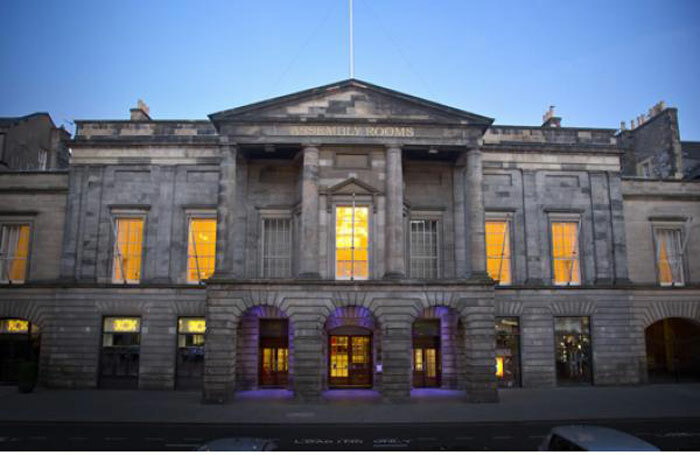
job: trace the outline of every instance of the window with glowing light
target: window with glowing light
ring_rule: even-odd
[[[553,221],[551,225],[552,253],[553,277],[554,284],[564,286],[581,284],[579,246],[579,225],[578,221]]]
[[[30,224],[5,224],[0,227],[0,282],[7,283],[24,283],[26,278],[29,248],[30,234]]]
[[[684,284],[683,249],[682,230],[679,228],[656,227],[654,231],[654,235],[656,244],[656,255],[658,275],[658,281],[661,286],[681,286]]]
[[[487,269],[490,277],[500,285],[508,285],[512,284],[511,269],[510,221],[506,220],[490,220],[485,222],[485,236],[487,260]]]
[[[592,363],[590,329],[590,321],[588,317],[554,317],[557,380],[559,384],[575,383],[592,383]]]
[[[495,326],[496,338],[496,374],[499,387],[511,388],[520,386],[520,356],[519,347],[520,343],[519,320],[517,317],[497,317]]]
[[[198,283],[208,278],[214,273],[216,250],[216,218],[189,218],[188,251],[187,280],[190,283]]]
[[[142,270],[143,228],[144,223],[143,218],[134,218],[120,217],[116,219],[116,235],[113,258],[113,283],[139,283]]]
[[[343,206],[336,208],[336,279],[364,280],[369,278],[369,207],[355,207]]]

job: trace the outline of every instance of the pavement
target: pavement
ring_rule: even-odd
[[[374,391],[329,391],[324,394],[322,404],[298,403],[288,391],[256,391],[240,393],[231,402],[221,405],[201,403],[201,391],[99,390],[95,389],[63,390],[38,388],[30,394],[21,394],[13,387],[0,387],[0,422],[185,423],[220,424],[365,424],[515,422],[682,418],[700,418],[700,384],[674,384],[616,387],[567,387],[528,389],[501,389],[499,403],[472,404],[466,402],[462,393],[446,390],[420,390],[413,393],[410,402],[402,404],[386,404]]]

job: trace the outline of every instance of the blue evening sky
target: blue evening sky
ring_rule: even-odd
[[[356,78],[493,118],[500,124],[539,125],[546,107],[555,104],[565,126],[618,127],[621,119],[628,122],[661,99],[678,108],[682,139],[700,141],[700,1],[539,1],[355,0]],[[138,97],[146,100],[155,119],[205,118],[206,114],[348,78],[348,37],[347,0],[110,1],[2,0],[0,36],[0,116],[22,115],[35,111],[49,111],[57,125],[75,119],[125,119]]]

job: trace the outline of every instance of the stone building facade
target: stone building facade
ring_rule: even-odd
[[[499,386],[548,387],[570,383],[637,384],[649,381],[649,326],[674,317],[700,324],[699,250],[700,182],[624,177],[625,162],[656,147],[646,139],[630,140],[631,133],[610,129],[564,128],[550,116],[541,127],[493,125],[493,119],[438,104],[356,80],[349,80],[210,115],[207,121],[156,121],[141,103],[128,121],[78,120],[69,171],[33,175],[5,174],[0,190],[12,196],[0,216],[11,217],[24,210],[33,224],[29,271],[24,281],[0,286],[0,318],[20,318],[38,327],[41,382],[52,387],[136,387],[146,389],[201,387],[205,402],[225,402],[243,389],[285,388],[303,401],[319,401],[333,388],[371,388],[391,402],[407,401],[416,387],[461,389],[470,402],[497,401]],[[134,242],[120,230],[126,224],[137,231]],[[193,232],[199,222],[210,227],[195,238]],[[678,249],[665,245],[665,239],[678,239]],[[683,169],[680,157],[672,168]]]

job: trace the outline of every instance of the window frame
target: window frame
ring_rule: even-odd
[[[111,225],[110,227],[112,243],[111,252],[111,283],[123,285],[137,285],[142,283],[144,278],[144,268],[146,256],[147,234],[148,221],[147,216],[148,214],[146,210],[138,209],[113,209],[110,214]],[[138,281],[130,281],[124,275],[120,281],[117,279],[115,266],[118,237],[118,219],[141,219],[142,223],[140,270]]]
[[[354,204],[355,208],[366,208],[368,212],[367,223],[368,238],[367,241],[367,278],[358,278],[352,277],[344,278],[338,276],[337,259],[337,208],[342,207],[353,207],[353,200],[350,198],[342,198],[338,197],[331,205],[331,222],[330,226],[332,234],[330,238],[332,249],[332,255],[328,255],[332,258],[332,275],[334,280],[341,281],[367,281],[372,279],[373,275],[373,252],[375,237],[374,227],[373,222],[374,208],[371,197],[369,199],[364,195],[356,195]]]
[[[590,382],[581,383],[580,386],[595,386],[596,384],[595,376],[596,370],[595,360],[594,331],[594,322],[592,314],[573,314],[568,312],[561,314],[552,314],[553,344],[553,358],[555,386],[558,387],[565,386],[563,387],[571,386],[571,384],[561,384],[556,370],[557,360],[557,319],[562,319],[566,318],[573,319],[573,318],[580,319],[584,318],[588,320],[588,334],[590,354]]]
[[[185,258],[184,271],[185,275],[184,279],[185,283],[190,284],[198,285],[202,283],[202,280],[192,281],[189,278],[189,246],[191,223],[193,219],[213,219],[216,223],[216,231],[218,235],[218,219],[216,210],[212,209],[189,209],[185,211],[186,217],[185,234],[186,236],[184,244],[186,245],[185,250]],[[214,262],[216,265],[216,257],[214,257]],[[216,270],[214,269],[212,276]]]
[[[488,274],[488,250],[486,242],[486,222],[505,222],[508,230],[507,235],[510,247],[510,255],[508,259],[508,262],[510,270],[510,283],[502,284],[500,280],[497,282],[496,286],[508,287],[513,286],[515,282],[514,257],[514,233],[513,224],[514,217],[512,212],[486,212],[484,218],[484,237],[486,260],[487,272]]]
[[[407,221],[406,237],[407,249],[407,266],[408,276],[411,278],[426,280],[440,279],[443,275],[443,254],[442,250],[443,242],[443,225],[444,227],[442,212],[432,211],[424,210],[426,211],[412,211]],[[431,278],[415,277],[413,273],[412,261],[413,257],[413,248],[411,234],[411,224],[415,221],[433,221],[436,223],[435,230],[436,238],[435,277]]]
[[[27,255],[24,273],[24,279],[21,281],[13,281],[0,275],[0,284],[15,285],[26,284],[30,279],[30,265],[32,254],[32,249],[34,238],[34,218],[18,217],[4,217],[0,219],[0,243],[2,240],[2,231],[5,226],[16,226],[29,225],[29,237],[27,249]],[[0,245],[0,250],[1,252],[2,245]]]
[[[651,224],[652,234],[652,242],[654,251],[655,279],[656,285],[663,287],[683,287],[687,285],[688,279],[688,271],[686,254],[683,248],[686,238],[687,232],[685,224],[681,221],[663,220],[652,220]],[[679,269],[681,281],[677,282],[673,281],[667,284],[661,283],[660,277],[658,233],[656,232],[660,230],[669,230],[679,232],[678,244],[680,259]],[[672,272],[671,270],[673,280],[673,269]]]
[[[580,287],[585,282],[582,244],[584,243],[582,238],[583,234],[583,222],[582,213],[562,212],[560,213],[548,213],[548,230],[550,271],[550,282],[552,286],[561,287]],[[564,283],[557,283],[555,280],[555,267],[554,248],[553,225],[556,223],[575,223],[577,226],[577,249],[578,253],[577,257],[579,274],[579,283],[568,282]]]
[[[258,230],[259,236],[258,244],[259,248],[259,265],[258,269],[260,278],[291,278],[294,274],[294,256],[295,234],[295,221],[291,209],[261,209],[259,212],[259,226]],[[265,221],[270,219],[285,220],[289,223],[289,237],[290,245],[289,250],[288,267],[289,273],[285,276],[265,276]]]

